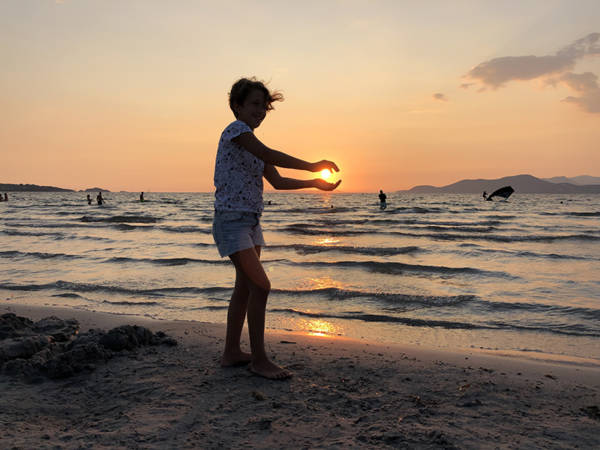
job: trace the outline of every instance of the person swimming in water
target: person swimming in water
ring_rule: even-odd
[[[97,204],[99,205],[103,205],[104,200],[102,196],[102,194],[103,193],[99,192],[96,198],[97,200]]]
[[[91,194],[87,194],[87,197],[88,205],[91,205],[92,203],[92,199],[90,195]]]
[[[382,210],[386,209],[387,205],[386,201],[387,197],[385,193],[384,194],[382,190],[381,189],[379,194],[380,204],[380,209]]]
[[[144,202],[144,192],[141,192],[140,197],[140,202]]]

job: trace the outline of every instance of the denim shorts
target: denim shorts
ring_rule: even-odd
[[[213,236],[218,250],[221,257],[228,256],[240,251],[257,246],[264,246],[265,244],[260,223],[260,215],[252,212],[234,211],[215,211],[212,229]]]

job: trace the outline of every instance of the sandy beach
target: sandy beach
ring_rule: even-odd
[[[439,352],[418,347],[389,346],[328,336],[313,336],[291,333],[268,333],[267,349],[275,361],[295,372],[289,381],[270,381],[253,375],[244,367],[223,369],[218,365],[224,334],[223,326],[209,323],[158,321],[131,316],[3,303],[0,314],[12,313],[35,320],[50,316],[78,320],[81,333],[92,328],[110,329],[123,324],[135,324],[166,333],[177,340],[177,346],[156,345],[120,352],[115,357],[67,378],[38,380],[32,383],[8,374],[0,375],[0,448],[238,448],[244,446],[260,448],[379,448],[598,448],[600,444],[600,368],[565,362],[544,363],[511,357],[498,357],[476,352],[462,353]]]

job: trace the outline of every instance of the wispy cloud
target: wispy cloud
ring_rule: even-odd
[[[600,33],[592,33],[576,41],[551,55],[539,56],[532,55],[522,56],[509,56],[496,58],[480,63],[468,72],[465,77],[481,85],[480,91],[489,88],[495,90],[505,86],[509,81],[524,80],[544,79],[547,84],[555,85],[562,83],[579,95],[565,98],[564,101],[576,104],[587,112],[596,113],[600,112],[600,91],[596,74],[589,72],[579,74],[571,72],[579,60],[587,57],[600,55]],[[460,87],[467,88],[473,83],[463,83]]]
[[[574,103],[584,110],[590,113],[600,113],[600,90],[597,86],[595,89],[591,89],[583,91],[582,95],[578,97],[574,96],[569,96],[562,100],[565,102]]]
[[[598,76],[590,72],[586,72],[581,74],[577,74],[569,72],[561,76],[560,80],[566,84],[572,89],[579,92],[583,92],[599,88],[598,87]]]
[[[432,95],[435,100],[442,101],[448,101],[447,97],[442,93],[436,93]]]

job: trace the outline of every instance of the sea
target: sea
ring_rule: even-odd
[[[600,195],[513,194],[508,201],[485,201],[477,194],[430,194],[388,193],[388,209],[380,210],[377,193],[346,194],[303,192],[266,194],[262,224],[267,245],[260,256],[273,287],[267,305],[266,328],[333,337],[341,336],[385,343],[414,345],[451,351],[477,349],[497,354],[580,364],[600,365]],[[229,258],[219,258],[211,233],[213,193],[145,193],[146,202],[139,202],[139,193],[103,193],[105,205],[87,204],[85,192],[13,192],[0,206],[0,304],[47,305],[163,319],[224,323],[235,274]]]

